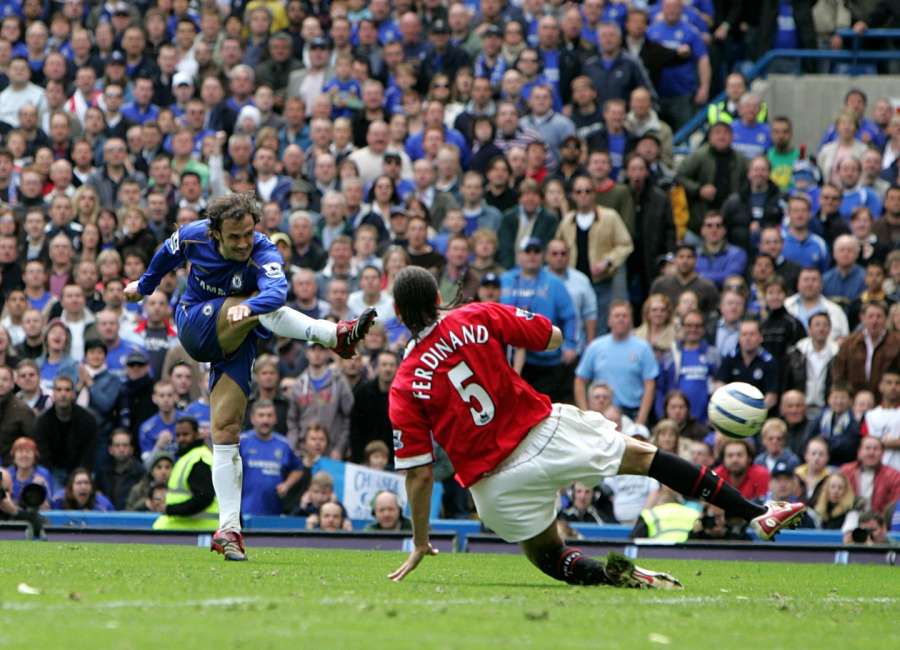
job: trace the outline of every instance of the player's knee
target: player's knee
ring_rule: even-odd
[[[225,419],[221,421],[214,421],[212,424],[212,436],[214,444],[238,444],[240,439],[241,423],[236,420]]]
[[[648,442],[631,437],[627,437],[625,450],[619,474],[636,474],[645,475],[649,470],[652,463],[653,459],[657,452],[657,447]]]

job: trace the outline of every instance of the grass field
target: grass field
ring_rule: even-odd
[[[291,647],[312,649],[435,648],[542,648],[780,648],[900,648],[900,570],[882,567],[680,561],[648,562],[646,567],[669,570],[686,584],[684,592],[644,592],[607,588],[574,588],[549,580],[518,556],[447,554],[427,559],[404,583],[394,584],[384,578],[405,557],[398,553],[377,552],[252,549],[250,563],[227,563],[200,548],[167,546],[31,543],[0,543],[0,648],[94,649],[171,648],[188,650]],[[22,582],[41,593],[21,593]]]

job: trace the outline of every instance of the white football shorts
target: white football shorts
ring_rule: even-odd
[[[509,542],[521,542],[536,536],[548,528],[557,519],[557,491],[577,481],[592,487],[598,485],[603,479],[617,474],[625,451],[625,437],[616,430],[613,423],[597,412],[586,412],[567,404],[554,404],[550,415],[532,428],[510,455],[490,473],[471,486],[470,490],[481,520],[500,537]]]

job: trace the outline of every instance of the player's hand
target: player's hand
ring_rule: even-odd
[[[139,290],[138,285],[138,281],[134,281],[129,283],[124,289],[124,294],[126,299],[130,302],[136,302],[140,301],[143,297]]]
[[[240,322],[251,316],[252,314],[250,307],[244,304],[239,304],[228,309],[227,316],[228,322],[235,324]]]
[[[283,482],[276,485],[276,492],[279,497],[284,497],[288,490],[288,488],[285,482]]]
[[[410,573],[417,568],[420,563],[426,556],[432,555],[436,555],[440,552],[429,543],[425,546],[421,547],[416,547],[410,554],[406,561],[399,568],[388,575],[389,579],[395,582],[401,581]]]

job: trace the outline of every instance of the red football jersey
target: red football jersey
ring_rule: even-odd
[[[389,411],[393,429],[396,469],[407,469],[433,462],[432,435],[450,457],[461,485],[468,487],[492,470],[511,453],[532,427],[551,413],[549,397],[537,392],[512,370],[506,359],[506,346],[511,345],[537,351],[546,349],[552,332],[552,325],[548,318],[508,306],[492,303],[476,303],[450,311],[409,349],[392,384],[389,401]]]

